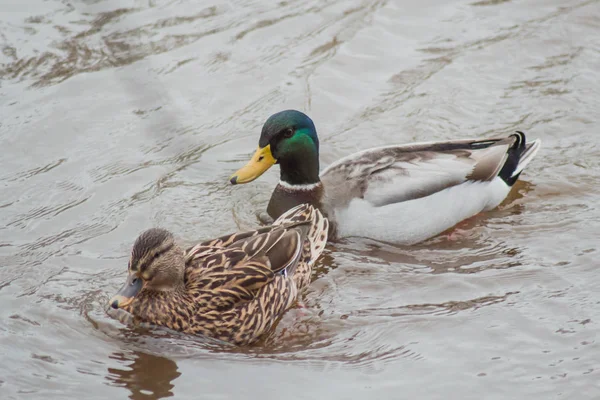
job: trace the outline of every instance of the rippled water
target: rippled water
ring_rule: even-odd
[[[0,175],[0,395],[1,399],[98,398],[232,398],[236,396],[274,398],[573,399],[600,399],[600,271],[598,265],[600,138],[600,2],[568,0],[398,1],[265,1],[102,0],[61,1],[25,0],[2,5],[0,17],[0,148],[2,153]],[[323,166],[353,151],[377,145],[505,134],[517,129],[543,141],[543,148],[501,208],[463,224],[454,233],[408,249],[360,239],[329,245],[299,309],[291,310],[265,342],[245,350],[222,348],[192,337],[157,330],[133,331],[106,316],[103,305],[123,282],[130,247],[138,232],[156,224],[172,230],[186,243],[257,225],[255,213],[264,209],[278,176],[275,168],[254,184],[230,187],[226,178],[242,165],[255,148],[262,123],[269,115],[286,107],[308,111],[320,132]]]

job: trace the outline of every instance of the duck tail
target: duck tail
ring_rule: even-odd
[[[525,134],[518,130],[515,134],[510,135],[516,139],[508,152],[508,156],[504,165],[498,175],[503,179],[508,186],[512,186],[518,179],[524,169],[535,156],[541,146],[541,138],[527,143]]]

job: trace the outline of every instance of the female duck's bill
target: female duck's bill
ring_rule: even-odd
[[[117,294],[112,297],[109,303],[112,308],[115,309],[126,307],[128,305],[133,301],[135,297],[141,290],[143,286],[143,282],[141,278],[134,274],[129,274],[125,283],[117,293]]]

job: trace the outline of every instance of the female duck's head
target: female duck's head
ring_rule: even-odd
[[[294,110],[285,110],[270,116],[263,126],[258,148],[248,164],[231,176],[230,183],[235,184],[248,183],[259,177],[274,164],[280,164],[281,170],[281,180],[292,185],[298,185],[315,183],[319,181],[319,142],[313,121],[304,113]]]
[[[152,228],[142,233],[135,241],[128,267],[128,274],[126,282],[116,295],[110,301],[110,306],[115,309],[119,308],[128,309],[134,301],[146,298],[156,292],[175,292],[183,289],[184,285],[185,263],[184,253],[175,243],[173,235],[169,231],[158,228]]]

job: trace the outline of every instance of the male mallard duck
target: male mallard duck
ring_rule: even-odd
[[[309,203],[321,209],[328,218],[331,225],[330,239],[352,236],[359,236],[403,244],[413,244],[435,236],[477,213],[495,208],[502,202],[523,170],[536,154],[541,144],[540,139],[527,143],[522,131],[506,137],[477,140],[463,140],[397,145],[375,148],[352,154],[332,164],[319,175],[319,142],[313,121],[304,113],[287,109],[271,116],[263,126],[258,148],[250,161],[230,178],[231,184],[240,184],[252,181],[261,175],[274,164],[280,164],[280,180],[271,197],[267,210],[270,218],[276,218],[290,208],[300,203]]]
[[[152,228],[142,233],[135,241],[129,262],[127,282],[110,301],[110,306],[116,309],[120,308],[131,314],[136,320],[166,327],[187,333],[200,334],[238,345],[249,345],[270,329],[297,298],[299,290],[308,285],[313,264],[323,250],[327,240],[328,222],[319,211],[305,203],[290,210],[279,217],[273,225],[252,231],[225,236],[198,244],[185,252],[175,244],[173,234],[163,229]]]

